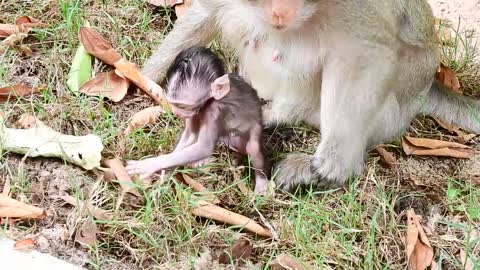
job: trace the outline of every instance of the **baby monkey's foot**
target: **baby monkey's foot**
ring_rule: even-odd
[[[263,178],[258,178],[260,179],[256,179],[255,187],[254,191],[255,195],[260,195],[267,196],[274,195],[275,183],[272,181],[267,180],[269,179]]]
[[[126,167],[127,173],[131,176],[138,175],[141,180],[148,178],[154,174],[158,171],[162,169],[162,163],[160,159],[159,161],[159,157],[154,157],[156,158],[149,158],[147,159],[134,161],[134,160],[127,161],[127,165]]]

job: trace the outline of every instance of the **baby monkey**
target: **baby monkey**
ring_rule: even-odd
[[[264,153],[262,134],[262,122],[261,103],[256,91],[251,85],[238,75],[234,74],[226,74],[224,65],[214,52],[204,47],[193,47],[180,52],[168,70],[166,76],[165,96],[171,107],[173,113],[185,121],[185,127],[175,149],[171,153],[143,160],[127,162],[127,170],[130,175],[139,175],[143,180],[158,171],[184,165],[201,162],[211,156],[215,147],[220,144],[226,144],[231,149],[239,153],[250,156],[255,173],[255,193],[259,194],[267,192],[268,178]]]

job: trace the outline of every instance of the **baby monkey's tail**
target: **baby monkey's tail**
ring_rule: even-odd
[[[458,94],[437,80],[435,79],[427,96],[426,104],[422,108],[425,114],[440,118],[448,123],[453,124],[466,130],[480,135],[480,102],[468,97]]]

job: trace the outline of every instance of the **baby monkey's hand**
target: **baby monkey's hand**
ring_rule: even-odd
[[[159,157],[149,158],[147,159],[134,161],[134,160],[127,161],[127,164],[126,169],[129,175],[131,176],[138,175],[141,180],[148,178],[154,174],[158,171],[164,169],[162,158],[162,156],[157,156]]]

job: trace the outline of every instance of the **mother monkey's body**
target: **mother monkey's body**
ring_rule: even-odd
[[[143,71],[146,75],[157,81],[161,80],[168,67],[180,51],[191,46],[208,44],[217,34],[234,49],[240,60],[240,72],[251,81],[261,97],[272,101],[264,111],[264,118],[268,124],[274,122],[293,123],[304,121],[321,131],[322,139],[314,155],[290,154],[279,165],[276,180],[285,190],[300,184],[312,183],[324,188],[343,185],[349,176],[361,174],[367,149],[401,134],[417,114],[424,113],[436,116],[474,132],[480,132],[480,126],[468,109],[479,111],[480,106],[472,100],[453,94],[433,80],[439,61],[438,43],[434,31],[434,21],[430,7],[425,0],[313,0],[193,0],[194,4],[176,23],[173,29],[145,65]]]

